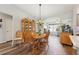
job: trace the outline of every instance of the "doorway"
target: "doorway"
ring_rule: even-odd
[[[48,26],[51,34],[55,35],[53,36],[58,36],[60,32],[60,24],[49,24]]]
[[[0,43],[2,43],[12,40],[12,16],[8,15],[4,13],[1,13],[0,11],[0,19],[2,19],[2,21],[0,23]]]

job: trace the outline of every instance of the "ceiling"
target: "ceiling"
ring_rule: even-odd
[[[62,15],[67,13],[71,13],[72,11],[73,5],[71,4],[42,4],[41,9],[41,16],[44,17],[50,17],[58,15]],[[39,17],[40,15],[39,16],[40,12],[40,8],[38,4],[16,4],[16,6],[24,11],[30,15],[30,16],[35,17]]]

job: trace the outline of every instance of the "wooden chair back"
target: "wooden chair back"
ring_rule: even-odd
[[[60,42],[63,44],[72,45],[71,39],[70,38],[70,37],[68,36],[72,34],[67,32],[62,32],[60,35]]]
[[[22,38],[23,36],[21,31],[17,31],[16,34],[16,38]]]
[[[29,43],[33,41],[34,38],[32,36],[32,32],[28,31],[29,32],[24,32],[24,42],[29,42]]]

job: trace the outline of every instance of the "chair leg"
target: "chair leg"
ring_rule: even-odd
[[[34,56],[35,51],[34,47],[32,47],[32,53]]]

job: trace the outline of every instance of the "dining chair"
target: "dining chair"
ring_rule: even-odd
[[[12,40],[12,46],[14,46],[14,44],[17,45],[15,44],[20,44],[24,42],[22,32],[21,31],[17,31],[16,34],[16,38]],[[17,43],[15,43],[15,42],[16,42]]]

